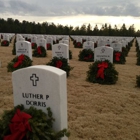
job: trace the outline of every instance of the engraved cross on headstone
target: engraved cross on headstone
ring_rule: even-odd
[[[32,81],[33,86],[37,86],[37,81],[39,81],[39,77],[36,76],[36,74],[32,74],[32,76],[30,76],[30,80]]]

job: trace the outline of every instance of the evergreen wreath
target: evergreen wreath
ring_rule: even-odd
[[[74,45],[75,48],[82,48],[83,46],[81,42],[76,42]]]
[[[80,61],[93,62],[94,60],[94,52],[90,49],[82,49],[84,50],[80,51],[79,56],[78,54],[79,60]]]
[[[64,129],[57,132],[52,128],[54,120],[53,116],[52,118],[52,113],[50,108],[49,107],[45,110],[47,110],[47,114],[40,110],[33,107],[28,108],[30,109],[25,109],[23,105],[19,105],[15,107],[14,108],[14,109],[7,111],[5,111],[0,120],[0,140],[4,140],[2,139],[8,140],[12,139],[19,140],[61,140],[59,139],[65,136],[69,138],[70,134],[67,130],[68,129]]]
[[[52,46],[51,43],[47,43],[46,48],[47,46],[47,50],[52,50]]]
[[[136,65],[140,66],[140,54],[137,58],[137,60]]]
[[[36,49],[37,48],[37,44],[35,43],[31,43],[32,49]]]
[[[136,87],[140,87],[140,75],[137,75],[136,78]]]
[[[139,50],[136,52],[136,56],[139,57],[140,55],[140,50]]]
[[[48,65],[53,66],[59,68],[63,70],[67,73],[67,78],[69,76],[70,72],[70,70],[74,69],[68,64],[68,63],[67,59],[62,57],[58,58],[60,57],[53,57],[53,59],[45,65]]]
[[[124,56],[127,56],[129,51],[127,47],[122,47],[122,51],[124,54]]]
[[[69,50],[69,59],[72,59],[72,52],[73,51]]]
[[[123,52],[115,51],[113,53],[113,63],[120,64],[125,64],[126,60],[125,58],[125,54]]]
[[[12,72],[19,69],[31,66],[32,64],[32,60],[27,56],[23,54],[19,55],[21,56],[16,56],[10,63],[9,62],[7,66],[8,72]]]
[[[16,37],[15,37],[13,45],[12,54],[15,55],[16,55]]]
[[[45,48],[42,46],[41,46],[37,47],[37,48],[33,50],[33,56],[36,57],[46,57],[47,55]]]
[[[10,42],[6,40],[4,40],[1,42],[1,46],[9,46],[9,44]]]
[[[111,84],[115,84],[118,79],[118,73],[115,69],[113,64],[107,60],[103,61],[96,61],[92,64],[89,65],[89,70],[87,72],[87,76],[86,80],[93,83],[106,84],[110,85]]]

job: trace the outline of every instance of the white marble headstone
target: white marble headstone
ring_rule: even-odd
[[[40,109],[44,112],[48,113],[47,112],[46,108],[49,107],[51,108],[55,120],[53,128],[57,131],[59,131],[65,128],[67,129],[67,91],[66,76],[66,72],[60,69],[51,66],[41,65],[35,65],[37,66],[33,66],[26,68],[21,69],[13,72],[12,75],[13,92],[14,98],[14,106],[16,106],[21,104],[25,105],[23,106],[28,109],[30,106],[34,106],[35,108]],[[61,139],[63,140],[67,140],[67,136]]]
[[[67,40],[60,40],[59,43],[63,43],[68,45],[69,47],[69,41]]]
[[[41,46],[45,48],[45,51],[47,49],[46,46],[46,39],[42,38],[39,38],[37,41],[37,47]]]
[[[10,41],[9,35],[8,34],[4,34],[3,39],[3,40]]]
[[[109,60],[112,64],[113,62],[113,48],[112,47],[102,46],[103,47],[99,47],[95,48],[94,55],[94,61],[99,61],[97,60],[102,61]]]
[[[53,38],[52,37],[48,37],[46,40],[47,44],[49,44],[53,45]]]
[[[92,49],[90,50],[94,51],[94,42],[90,41],[87,41],[83,43],[83,49]]]
[[[112,43],[111,46],[115,52],[116,51],[122,52],[122,44],[120,43]]]
[[[37,43],[37,37],[36,36],[32,36],[31,39],[31,43]]]
[[[98,45],[98,47],[105,46],[105,44],[106,44],[104,40],[99,40],[98,43],[97,47]]]
[[[69,62],[69,48],[67,44],[59,43],[60,44],[56,44],[52,46],[52,57],[60,57],[58,58],[62,57],[68,59]]]
[[[32,61],[32,54],[31,43],[27,41],[20,41],[16,42],[16,55],[18,56],[22,54],[27,55]]]

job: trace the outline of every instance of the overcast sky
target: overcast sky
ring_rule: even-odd
[[[21,21],[25,20],[33,22],[33,21],[42,23],[43,22],[52,22],[56,24],[68,25],[76,26],[80,26],[83,24],[89,24],[89,23],[94,27],[97,23],[98,27],[99,27],[106,23],[111,24],[113,28],[115,24],[119,27],[121,27],[124,22],[128,28],[130,25],[134,24],[136,29],[136,30],[140,29],[140,0],[96,0],[98,1],[90,0],[4,0],[2,1],[0,0],[0,18],[4,18],[5,19],[10,18],[17,19]]]

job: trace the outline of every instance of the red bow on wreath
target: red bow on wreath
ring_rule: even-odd
[[[47,49],[51,48],[50,47],[50,43],[47,44]]]
[[[37,49],[37,53],[40,54],[42,54],[41,49],[41,47],[38,47]]]
[[[32,43],[32,47],[36,46],[35,45],[35,43]]]
[[[121,54],[122,53],[119,52],[115,53],[115,59],[116,61],[120,61],[120,58]]]
[[[87,60],[92,58],[92,54],[90,54],[86,57],[84,57],[84,60]]]
[[[3,43],[5,46],[7,43],[7,41],[5,39]]]
[[[22,63],[24,59],[24,55],[23,54],[18,57],[18,61],[15,63],[13,67],[15,68],[19,66],[21,63],[22,65]]]
[[[4,140],[22,140],[24,136],[25,136],[28,131],[31,131],[31,128],[29,122],[28,124],[28,119],[32,118],[33,117],[28,114],[24,112],[20,112],[19,108],[18,110],[17,108],[16,113],[12,119],[11,122],[9,126],[10,127],[11,135],[6,136],[5,135]]]
[[[62,66],[62,61],[58,60],[56,63],[56,67],[59,68],[63,67]]]
[[[79,43],[78,41],[77,46],[80,47],[81,45],[80,41]]]
[[[99,69],[97,73],[97,79],[99,77],[103,79],[104,79],[104,69],[107,68],[108,68],[108,63],[107,62],[103,62],[99,64],[98,63],[98,67]]]

